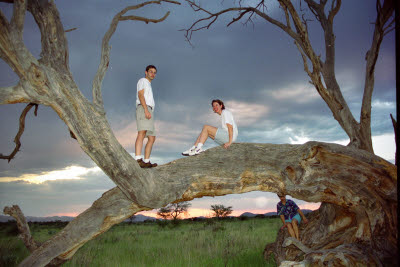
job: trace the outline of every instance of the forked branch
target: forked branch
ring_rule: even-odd
[[[93,103],[102,108],[103,106],[103,101],[101,93],[102,82],[103,80],[109,65],[111,47],[109,46],[109,42],[117,27],[120,21],[130,20],[137,21],[142,21],[146,23],[158,23],[163,21],[169,16],[170,12],[167,12],[162,18],[158,19],[152,19],[144,17],[136,16],[125,16],[126,13],[131,10],[136,10],[150,4],[161,4],[162,2],[166,2],[180,5],[180,3],[175,1],[165,0],[161,0],[157,1],[150,1],[139,4],[134,6],[130,6],[125,8],[117,14],[114,17],[107,32],[105,34],[103,38],[102,43],[101,61],[96,74],[93,81],[92,89],[93,99]]]
[[[16,146],[12,153],[10,155],[6,155],[0,154],[0,159],[7,159],[9,163],[14,157],[19,150],[21,146],[21,144],[20,139],[24,131],[25,127],[25,119],[27,114],[32,107],[35,106],[35,110],[34,113],[36,117],[37,115],[37,113],[38,105],[34,103],[31,103],[26,106],[21,115],[19,121],[19,130],[14,140]]]

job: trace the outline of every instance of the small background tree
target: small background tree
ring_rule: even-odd
[[[232,207],[232,206],[225,207],[225,206],[221,204],[216,204],[218,205],[211,205],[211,209],[214,213],[216,218],[221,219],[219,218],[224,218],[231,214],[233,212]]]
[[[188,213],[188,208],[192,205],[188,202],[184,201],[184,202],[175,203],[171,203],[166,206],[161,208],[157,211],[157,215],[162,218],[165,219],[173,219],[173,221],[176,221],[181,214],[183,214],[187,215]]]

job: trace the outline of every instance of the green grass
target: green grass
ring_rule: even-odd
[[[124,223],[115,226],[105,233],[85,244],[74,256],[70,261],[66,262],[63,266],[175,266],[275,266],[274,260],[265,261],[262,254],[266,244],[274,242],[280,225],[279,219],[275,218],[256,219],[238,220],[239,219],[217,221],[208,219],[204,221],[182,221],[177,225],[170,223],[146,223],[130,224]],[[12,232],[12,225],[0,226],[0,266],[15,266],[26,257],[29,253],[22,243]],[[37,241],[45,241],[62,228],[49,225],[34,225],[31,229],[32,234]]]

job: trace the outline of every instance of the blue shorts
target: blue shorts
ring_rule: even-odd
[[[293,219],[296,219],[299,225],[301,222],[301,218],[298,212],[292,219],[285,220],[285,222],[292,222]]]
[[[228,142],[229,142],[229,134],[227,130],[222,128],[218,128],[216,132],[215,138],[214,140],[217,144],[222,145]]]

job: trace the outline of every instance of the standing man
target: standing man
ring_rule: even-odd
[[[277,213],[280,217],[283,225],[280,229],[287,227],[289,232],[290,236],[295,238],[299,240],[299,231],[298,226],[302,220],[307,224],[308,220],[300,209],[295,202],[291,200],[287,200],[285,194],[281,193],[277,193],[278,197],[280,198],[280,202],[278,202],[277,207]]]
[[[136,103],[136,116],[137,130],[138,132],[135,144],[135,158],[142,169],[143,168],[148,168],[155,167],[158,165],[156,163],[152,164],[150,161],[150,156],[155,139],[155,133],[154,118],[153,114],[155,105],[153,95],[151,84],[152,80],[155,78],[157,71],[156,66],[150,65],[146,67],[145,73],[145,77],[140,79],[137,84]],[[144,159],[142,159],[141,150],[142,152],[143,142],[145,137],[149,138],[145,147]]]

